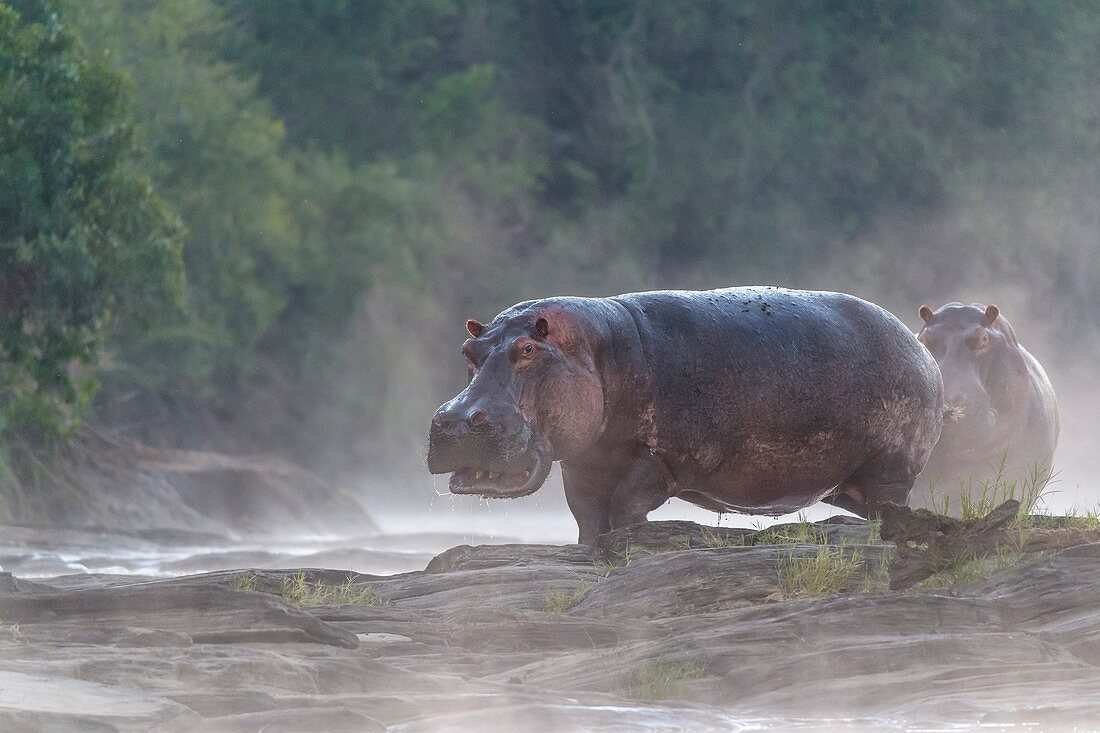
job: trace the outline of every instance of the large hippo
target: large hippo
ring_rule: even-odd
[[[1018,341],[1015,331],[996,306],[953,302],[934,311],[925,305],[918,310],[923,325],[917,336],[935,358],[942,372],[947,411],[943,433],[912,493],[910,504],[959,514],[965,494],[976,503],[987,493],[985,504],[1008,497],[1002,495],[1014,490],[1018,499],[1037,494],[1049,479],[1060,426],[1054,390],[1041,365]],[[1000,486],[989,485],[999,474]]]
[[[901,322],[881,308],[850,295],[757,287],[706,291],[658,291],[603,298],[560,297],[523,302],[501,313],[487,325],[471,320],[462,349],[471,375],[468,387],[437,410],[430,429],[428,468],[433,473],[449,473],[452,493],[515,498],[533,493],[543,484],[554,460],[561,460],[567,501],[579,527],[579,542],[589,544],[609,529],[643,521],[649,512],[674,496],[712,510],[781,514],[824,499],[871,518],[882,501],[903,503],[939,436],[943,408],[940,373],[933,359]]]

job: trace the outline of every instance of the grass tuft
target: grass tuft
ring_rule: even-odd
[[[685,681],[704,677],[706,672],[706,665],[696,662],[670,662],[662,657],[651,663],[638,668],[620,677],[614,688],[615,693],[621,697],[636,700],[657,701],[674,699],[678,697]]]
[[[988,478],[978,481],[972,477],[960,483],[958,515],[962,520],[984,517],[1007,500],[1014,499],[1020,503],[1020,510],[1016,522],[1024,524],[1043,502],[1049,485],[1056,482],[1056,474],[1043,464],[1031,464],[1025,476],[1009,480],[1007,452],[1003,452]],[[939,514],[949,515],[953,509],[950,497],[946,495],[937,500],[935,484],[929,486],[933,511]]]
[[[235,577],[230,586],[236,589],[246,591],[258,591],[258,576],[254,573],[243,573]]]
[[[778,568],[778,583],[783,598],[808,597],[821,597],[859,590],[865,585],[863,554],[860,550],[845,551],[844,547],[824,545],[818,547],[813,555],[791,555],[780,561]]]
[[[1036,529],[1059,529],[1092,530],[1100,529],[1100,508],[1094,507],[1083,511],[1077,508],[1072,508],[1063,515],[1042,513],[1029,516],[1024,524],[1027,528]]]
[[[632,563],[634,559],[648,555],[653,554],[649,549],[636,545],[628,545],[621,551],[609,551],[607,559],[600,565],[608,572],[617,568],[627,567]]]
[[[969,557],[963,556],[953,559],[947,567],[913,587],[915,591],[953,588],[984,580],[1002,571],[1019,565],[1025,558],[1024,547],[1025,540],[1021,537],[1018,543],[998,547],[996,551],[979,557]]]
[[[804,515],[800,514],[798,522],[792,524],[778,525],[761,530],[747,537],[746,543],[753,545],[808,544],[820,544],[826,541],[827,533],[818,528],[806,519]]]
[[[294,575],[284,578],[282,597],[287,604],[302,607],[310,607],[340,605],[381,606],[387,605],[387,601],[377,594],[371,586],[357,586],[350,575],[344,584],[336,585],[310,582],[304,571],[300,571]]]
[[[711,549],[721,549],[743,545],[743,541],[738,537],[734,537],[720,533],[717,528],[713,528],[705,525],[701,525],[700,529],[704,546]]]
[[[585,583],[571,593],[552,587],[547,587],[545,596],[544,611],[552,613],[565,613],[580,604],[591,588],[591,584]]]

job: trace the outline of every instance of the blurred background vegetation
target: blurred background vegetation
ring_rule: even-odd
[[[20,515],[18,497],[83,421],[120,429],[156,445],[281,453],[333,477],[416,469],[428,414],[465,381],[457,349],[466,316],[486,319],[518,300],[563,293],[606,295],[640,289],[765,283],[844,290],[878,301],[912,324],[920,302],[996,301],[1041,358],[1058,357],[1057,375],[1089,374],[1100,340],[1100,12],[1095,0],[816,1],[519,0],[0,0],[0,477],[8,516]]]

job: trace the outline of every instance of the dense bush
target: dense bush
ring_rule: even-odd
[[[10,451],[41,450],[70,434],[95,388],[94,372],[113,327],[137,333],[152,326],[169,308],[179,305],[180,243],[177,219],[152,189],[127,105],[130,89],[123,75],[109,68],[102,58],[86,52],[68,28],[42,3],[31,1],[0,6],[0,324],[0,466],[18,463]],[[7,470],[0,479],[10,485],[15,479]]]
[[[1017,319],[1041,318],[1053,338],[1095,345],[1100,328],[1095,222],[1100,215],[1100,11],[1093,2],[832,2],[596,0],[378,0],[55,0],[25,0],[23,21],[5,11],[4,130],[34,130],[40,138],[2,142],[3,183],[22,182],[28,159],[41,174],[68,181],[72,160],[110,172],[94,179],[111,197],[81,184],[44,209],[33,186],[7,185],[0,197],[5,405],[30,390],[70,406],[78,401],[69,363],[99,361],[98,419],[171,443],[280,450],[336,472],[392,458],[414,462],[424,414],[464,378],[453,351],[465,316],[488,317],[517,300],[560,292],[604,294],[638,288],[764,282],[852,290],[906,315],[922,300],[996,299],[1010,304]],[[171,289],[172,220],[143,175],[184,225],[185,307],[137,320]],[[47,95],[42,91],[57,57],[82,70]],[[65,249],[85,235],[142,261],[109,260],[111,249]],[[82,204],[88,195],[130,213],[119,217]],[[32,261],[53,279],[25,280]],[[98,357],[112,321],[107,360]],[[36,95],[10,80],[41,85]]]

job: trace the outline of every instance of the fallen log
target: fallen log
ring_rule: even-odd
[[[895,542],[897,553],[889,568],[890,588],[895,591],[909,588],[939,572],[962,563],[984,558],[1001,547],[1009,546],[1025,554],[1061,550],[1082,545],[1100,543],[1100,529],[1064,528],[1030,528],[1025,524],[1012,526],[1019,513],[1019,501],[1008,500],[981,518],[959,519],[937,514],[925,509],[915,509],[890,503],[880,506],[882,540]]]
[[[982,518],[958,519],[936,514],[926,509],[915,509],[890,503],[880,506],[882,539],[896,543],[897,553],[889,567],[890,589],[895,590],[906,589],[956,564],[984,557],[999,546],[1019,539],[1018,533],[1008,533],[1007,526],[1019,513],[1019,502],[1009,499]]]

